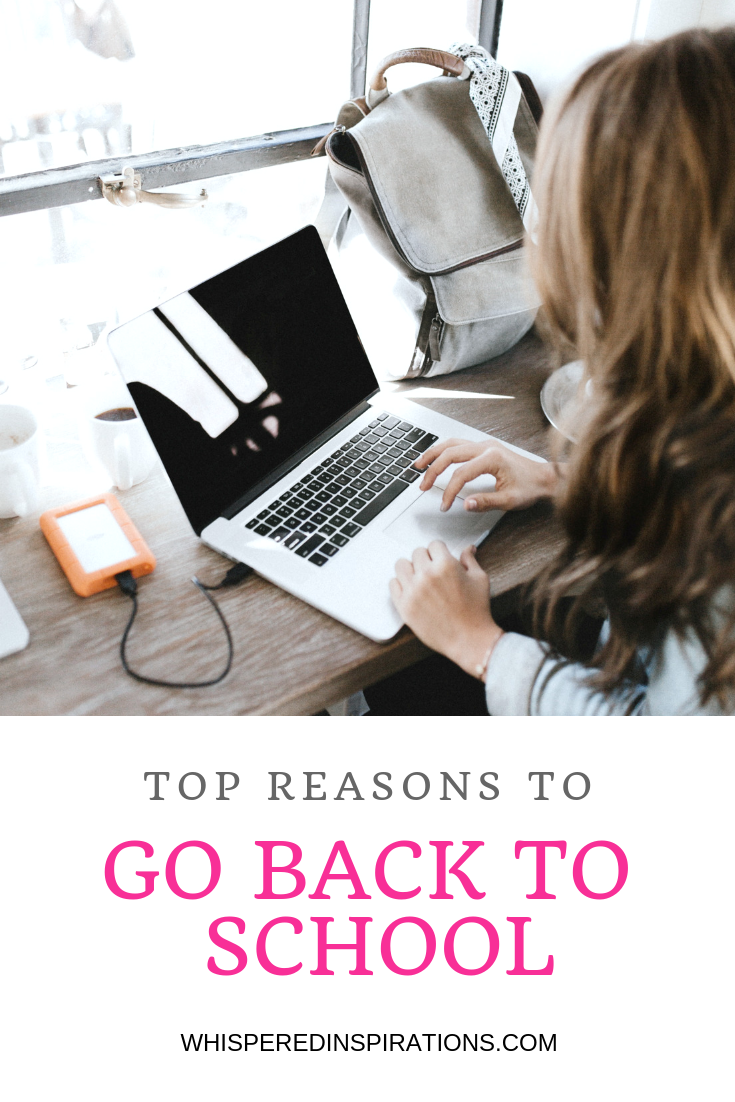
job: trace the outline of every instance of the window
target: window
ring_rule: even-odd
[[[181,146],[202,145],[327,121],[348,85],[352,29],[352,7],[343,0],[319,0],[318,5],[281,0],[269,4],[239,3],[227,0],[93,0],[0,0],[0,17],[4,31],[0,52],[0,156],[3,174],[9,176],[121,155],[138,154]]]
[[[530,73],[543,100],[600,52],[623,45],[631,40],[658,39],[694,26],[716,27],[735,21],[735,0],[598,0],[594,3],[584,0],[505,0],[498,55],[501,63]]]
[[[43,0],[0,0],[0,218],[0,286],[5,318],[0,376],[21,385],[73,385],[99,370],[98,337],[107,329],[313,220],[320,204],[325,172],[324,160],[309,158],[310,150],[329,129],[340,102],[364,91],[366,72],[387,52],[414,44],[448,48],[452,41],[479,38],[491,46],[503,0],[277,0],[257,5],[249,0]],[[196,195],[203,185],[210,196],[207,204],[175,213],[142,204],[120,211],[102,199],[98,177],[116,174],[128,163],[140,172],[145,190],[170,186]],[[390,74],[393,88],[435,75],[435,70],[405,65]]]

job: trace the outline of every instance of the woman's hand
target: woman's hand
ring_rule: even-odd
[[[413,553],[412,560],[400,559],[396,564],[396,577],[390,581],[390,592],[395,606],[407,624],[426,645],[449,658],[472,676],[482,677],[491,651],[503,633],[493,620],[489,604],[489,580],[475,558],[475,548],[471,547],[462,552],[459,560],[455,559],[442,541],[434,541],[426,548],[419,548]]]
[[[452,464],[459,464],[443,494],[441,509],[447,511],[464,485],[483,474],[492,474],[496,480],[496,488],[493,492],[472,494],[464,502],[465,510],[482,511],[497,509],[510,510],[527,508],[540,500],[554,496],[558,481],[556,469],[553,464],[536,462],[518,454],[498,443],[485,441],[474,443],[457,439],[450,439],[433,445],[414,462],[416,469],[428,468],[420,485],[421,490],[428,490],[443,471]]]

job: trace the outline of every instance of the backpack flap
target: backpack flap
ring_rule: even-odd
[[[541,303],[528,269],[525,249],[516,249],[480,263],[462,268],[446,274],[430,277],[439,313],[445,322],[451,325],[462,325],[493,320],[511,314],[536,310]]]
[[[328,151],[354,143],[358,166],[365,176],[385,229],[407,264],[419,273],[437,274],[490,257],[503,249],[522,246],[524,231],[522,221],[469,94],[469,82],[449,77],[440,77],[386,98],[355,127],[329,140]]]

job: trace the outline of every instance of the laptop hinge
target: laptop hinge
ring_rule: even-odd
[[[380,392],[376,389],[356,406],[281,464],[220,514],[223,519],[230,520],[282,478],[358,417],[370,409],[370,399]]]

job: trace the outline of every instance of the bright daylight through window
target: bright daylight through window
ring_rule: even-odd
[[[309,150],[371,66],[387,52],[413,44],[417,25],[426,43],[446,48],[453,40],[477,39],[481,0],[326,0],[281,0],[265,5],[237,0],[124,0],[0,0],[0,216],[0,250],[5,259],[0,280],[5,317],[0,379],[23,388],[67,388],[108,366],[99,338],[105,330],[310,222],[318,210],[325,179],[324,159],[308,159]],[[174,191],[196,196],[204,185],[209,202],[186,211],[170,211],[140,204],[127,211],[101,201],[97,176],[120,172],[124,164],[143,169],[143,189],[177,181]],[[394,84],[432,77],[436,71],[408,65],[413,74],[396,73]],[[144,173],[152,159],[172,174],[149,183]],[[260,135],[258,161],[238,152],[252,135]],[[281,131],[289,131],[294,140],[276,153]],[[191,149],[195,145],[199,158],[192,170]],[[276,165],[250,171],[258,162]]]

